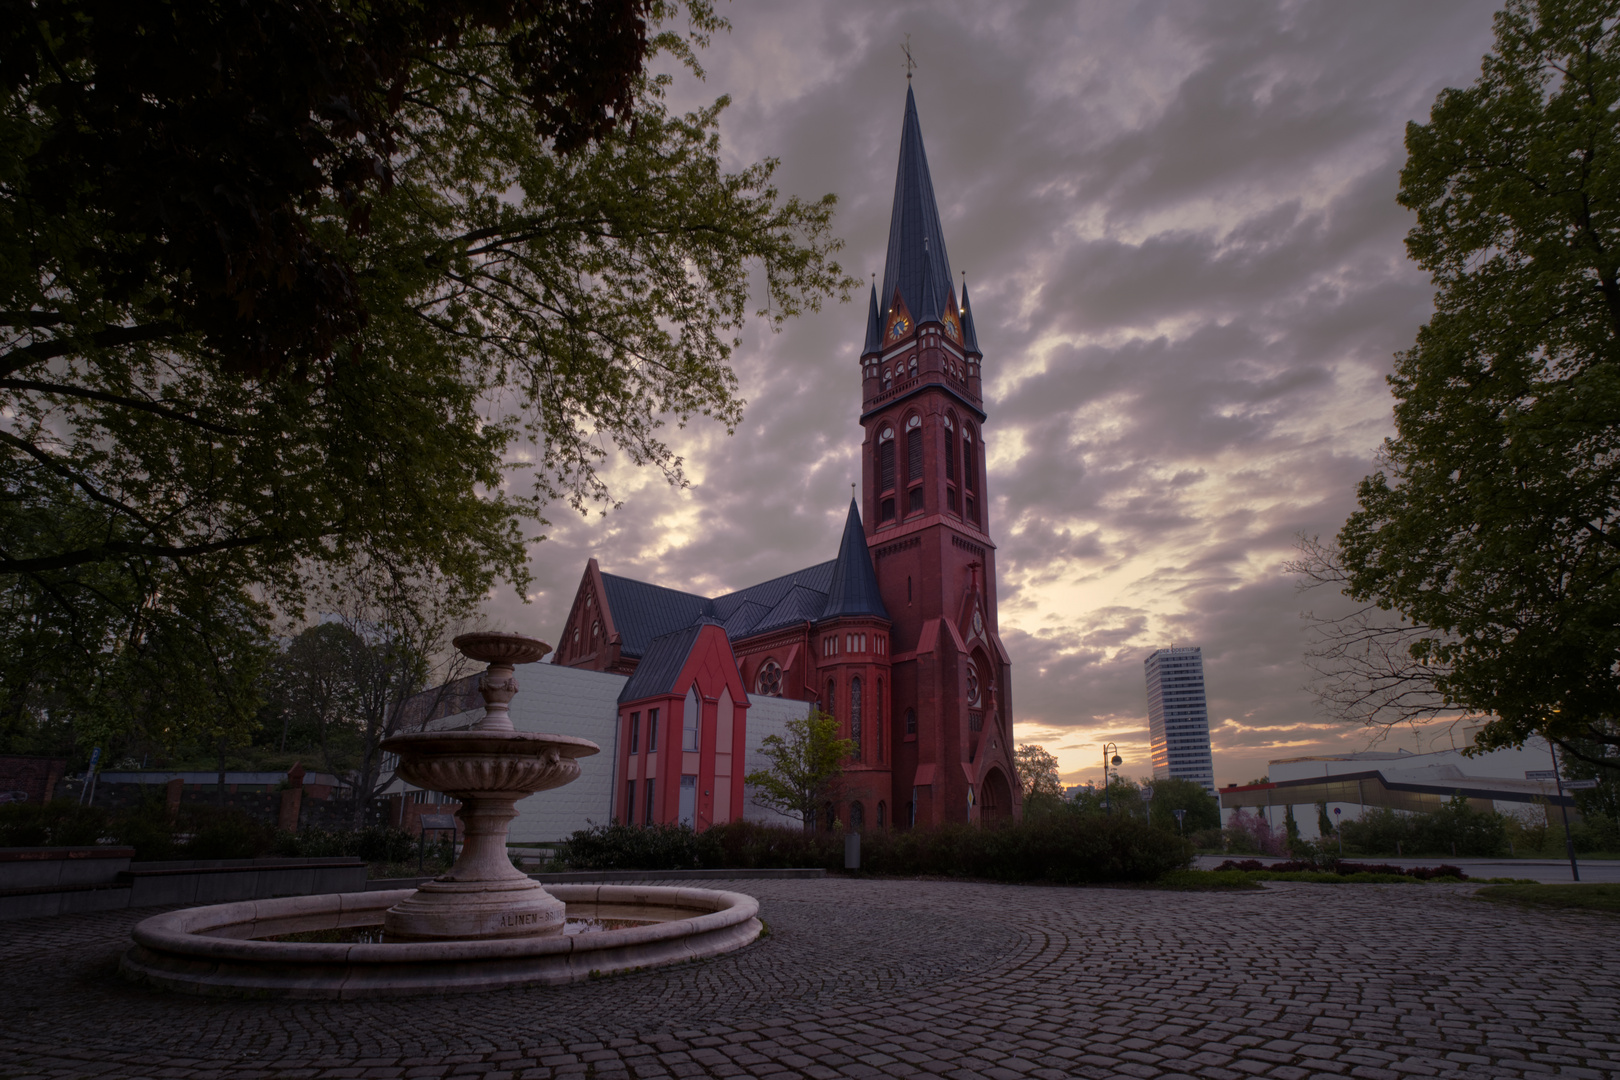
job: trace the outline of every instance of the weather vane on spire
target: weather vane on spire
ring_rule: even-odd
[[[905,59],[906,76],[909,84],[912,78],[912,73],[917,67],[909,48],[910,33],[907,33],[905,42],[901,46]]]

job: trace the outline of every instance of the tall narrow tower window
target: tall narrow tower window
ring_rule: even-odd
[[[962,469],[964,496],[964,512],[967,519],[975,524],[978,524],[977,501],[977,462],[972,434],[965,431],[963,439],[963,454]]]
[[[856,677],[851,681],[850,716],[850,736],[854,745],[853,756],[858,762],[863,757],[862,736],[862,687],[860,678]]]
[[[823,711],[830,716],[836,716],[835,704],[836,686],[835,680],[829,678],[826,688],[826,694],[823,705]]]
[[[906,513],[920,512],[924,507],[923,489],[921,485],[923,470],[923,437],[920,417],[914,416],[908,418],[906,435],[907,445],[907,476],[908,486]]]
[[[896,485],[896,469],[894,432],[892,428],[885,428],[880,436],[878,472],[878,485],[880,496],[879,521],[892,521],[896,517],[894,492]]]

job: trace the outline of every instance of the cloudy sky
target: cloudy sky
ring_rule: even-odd
[[[844,2],[723,5],[732,26],[704,55],[707,83],[682,82],[677,103],[730,95],[722,136],[734,164],[777,156],[781,189],[808,197],[837,193],[843,266],[862,277],[882,271],[905,91],[901,42],[910,34],[919,112],[953,267],[967,274],[985,364],[991,534],[999,546],[1001,632],[1012,658],[1017,736],[1057,752],[1068,783],[1097,778],[1100,741],[1117,741],[1133,776],[1149,773],[1142,658],[1171,643],[1203,646],[1218,784],[1259,777],[1271,758],[1366,746],[1367,735],[1323,720],[1304,689],[1302,608],[1330,609],[1333,598],[1300,595],[1283,569],[1297,534],[1335,534],[1391,420],[1384,374],[1430,312],[1432,290],[1402,249],[1411,216],[1395,203],[1406,122],[1424,119],[1438,91],[1476,78],[1495,4],[1476,0],[997,3]],[[611,571],[711,596],[832,557],[857,467],[864,297],[800,319],[781,333],[749,332],[736,359],[748,413],[735,437],[700,425],[677,435],[693,484],[675,492],[654,475],[612,473],[622,509],[583,521],[559,508],[547,541],[534,547],[531,602],[504,593],[491,603],[497,622],[555,639],[587,556]]]

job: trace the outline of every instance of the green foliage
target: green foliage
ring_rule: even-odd
[[[294,858],[357,857],[369,863],[415,863],[418,854],[420,835],[392,826],[372,826],[364,828],[343,830],[306,827],[295,833],[278,832],[269,851],[278,856]],[[426,845],[428,854],[446,863],[452,845],[448,837],[442,836]]]
[[[722,101],[684,116],[671,113],[646,63],[657,55],[696,68],[694,52],[720,24],[706,1],[556,2],[312,4],[179,10],[167,0],[108,5],[47,0],[0,28],[0,402],[8,418],[0,444],[0,730],[13,745],[129,739],[171,749],[180,742],[238,744],[252,730],[272,619],[299,620],[323,583],[364,573],[406,599],[430,591],[471,606],[499,579],[527,582],[528,540],[556,501],[582,511],[613,502],[598,471],[610,453],[686,481],[660,429],[709,416],[729,432],[742,414],[730,354],[750,316],[774,326],[854,284],[833,260],[832,201],[785,197],[773,186],[774,160],[726,171],[717,133]]]
[[[1493,811],[1475,811],[1459,793],[1434,813],[1409,814],[1387,808],[1369,808],[1356,819],[1343,821],[1340,828],[1347,851],[1371,855],[1454,855],[1464,857],[1495,857],[1508,854],[1508,823],[1504,816]]]
[[[783,813],[800,815],[806,830],[813,829],[830,782],[842,773],[844,763],[855,751],[854,741],[838,738],[839,722],[830,714],[813,707],[805,717],[788,720],[784,735],[769,734],[762,741],[761,752],[770,764],[745,776],[745,783],[755,788],[752,798],[756,803]]]
[[[1161,876],[1150,883],[1150,888],[1174,891],[1252,891],[1262,889],[1262,885],[1250,875],[1240,871],[1211,871],[1186,869],[1172,871]]]
[[[648,870],[701,869],[713,858],[712,842],[707,842],[687,824],[657,824],[636,826],[612,823],[604,825],[593,825],[571,834],[560,859],[571,869],[594,870],[643,869]]]
[[[929,830],[864,832],[862,839],[862,872],[891,875],[965,877],[1007,881],[1046,881],[1069,884],[1151,880],[1188,864],[1193,854],[1191,846],[1171,833],[1128,818],[1105,818],[1069,813],[985,830],[965,825]],[[577,869],[728,869],[804,866],[843,870],[842,837],[736,821],[697,833],[684,825],[596,826],[574,833],[567,842],[566,864]]]
[[[1174,811],[1179,808],[1185,811],[1180,827],[1181,834],[1189,836],[1201,830],[1221,827],[1219,801],[1199,783],[1183,778],[1152,779],[1153,795],[1150,805],[1150,817],[1153,824],[1171,831],[1178,831]]]
[[[1529,884],[1493,885],[1477,890],[1473,896],[1483,900],[1544,908],[1581,910],[1620,913],[1620,884]]]
[[[1381,469],[1359,485],[1359,507],[1338,534],[1353,597],[1396,612],[1425,632],[1410,649],[1448,705],[1491,715],[1474,740],[1478,750],[1520,745],[1534,734],[1620,746],[1611,721],[1620,711],[1620,531],[1620,176],[1620,7],[1611,0],[1510,0],[1495,19],[1496,41],[1474,86],[1441,92],[1426,124],[1410,124],[1399,201],[1418,215],[1406,245],[1436,285],[1435,312],[1391,375],[1397,434],[1383,446]]]
[[[1022,744],[1017,747],[1013,756],[1013,763],[1026,801],[1032,794],[1061,798],[1062,789],[1059,777],[1059,763],[1057,758],[1038,745]]]
[[[96,844],[107,833],[109,822],[105,811],[92,807],[81,807],[69,800],[58,800],[48,803],[16,803],[0,804],[0,847],[80,846]]]

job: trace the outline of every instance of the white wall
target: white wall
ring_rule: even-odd
[[[768,762],[761,750],[763,740],[770,735],[785,735],[788,720],[803,718],[808,715],[810,703],[775,697],[748,695],[749,704],[745,745],[745,775],[768,766]],[[758,805],[753,798],[753,786],[744,785],[744,820],[764,824],[802,827],[802,817],[798,814],[782,814],[773,809]]]
[[[628,677],[539,663],[519,666],[516,671],[520,689],[510,704],[513,726],[522,731],[570,735],[589,739],[601,746],[601,753],[580,759],[581,775],[573,783],[520,800],[509,836],[510,843],[550,843],[590,824],[606,824],[611,820],[613,803],[613,764],[616,759],[618,696]],[[745,744],[745,773],[767,766],[760,747],[767,734],[784,734],[788,720],[808,715],[808,702],[750,695]],[[798,815],[784,815],[753,803],[751,789],[744,787],[744,820],[798,827],[803,823]],[[435,721],[427,726],[439,730],[467,727],[482,715],[482,707]]]
[[[627,680],[626,676],[565,667],[548,663],[535,663],[516,667],[519,690],[510,705],[513,726],[520,731],[568,735],[589,739],[602,748],[600,753],[578,759],[582,775],[569,785],[529,796],[516,804],[520,815],[512,822],[508,840],[512,843],[544,843],[560,840],[591,823],[604,824],[610,820],[613,795],[612,785],[617,733],[617,698]],[[428,725],[435,730],[465,727],[482,716],[482,708],[447,717]]]

